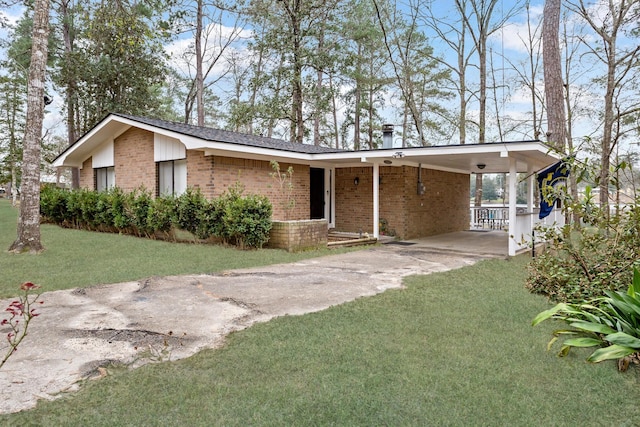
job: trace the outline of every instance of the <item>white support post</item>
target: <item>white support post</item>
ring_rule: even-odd
[[[515,235],[517,228],[516,222],[517,220],[517,208],[516,204],[517,200],[517,170],[516,159],[510,156],[509,161],[509,219],[508,236],[509,234],[508,243],[508,256],[515,256],[517,248],[516,242],[514,238],[519,238]]]
[[[373,163],[373,237],[377,239],[379,238],[379,163]]]
[[[533,230],[535,220],[535,216],[533,214],[535,194],[535,191],[537,191],[536,180],[535,181],[536,176],[534,166],[529,163],[527,173],[528,174],[527,183],[528,190],[527,197],[527,211],[529,214],[529,229]]]
[[[528,165],[528,169],[527,172],[528,176],[527,181],[527,212],[533,212],[534,196],[536,190],[535,183],[535,170],[532,165]]]

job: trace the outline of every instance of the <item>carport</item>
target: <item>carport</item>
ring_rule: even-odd
[[[507,234],[506,253],[510,256],[514,256],[520,251],[527,249],[537,217],[534,213],[535,173],[558,161],[559,157],[546,145],[539,140],[507,142],[423,147],[389,148],[365,151],[330,153],[318,155],[316,159],[330,162],[334,168],[359,166],[371,168],[373,207],[371,227],[375,238],[380,238],[380,168],[410,166],[418,169],[418,176],[422,176],[422,171],[427,170],[450,172],[470,176],[479,173],[506,173],[508,177],[508,194],[515,195],[519,173],[526,174],[527,190],[527,207],[525,212],[518,212],[515,197],[510,197],[508,205],[508,221],[505,221]],[[421,184],[419,177],[414,190],[419,193]],[[546,219],[551,222],[562,219],[551,216]],[[469,206],[466,206],[466,211],[458,214],[468,216]]]

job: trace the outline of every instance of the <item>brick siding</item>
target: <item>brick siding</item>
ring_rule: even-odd
[[[92,157],[84,161],[82,167],[79,172],[79,186],[82,188],[91,189],[95,189],[94,172],[92,165]]]
[[[326,247],[328,238],[327,227],[327,221],[323,219],[321,220],[283,221],[274,221],[272,225],[268,246],[272,248],[278,248],[285,249],[290,252],[301,251]]]
[[[400,238],[407,239],[464,230],[469,227],[469,200],[470,182],[469,175],[422,169],[422,180],[426,190],[423,195],[417,195],[418,168],[409,166],[400,167],[380,167],[380,208],[379,215],[381,220],[386,220],[388,229]],[[373,195],[372,168],[357,167],[336,169],[336,230],[348,232],[373,232]],[[359,185],[355,185],[353,180],[359,177]]]
[[[340,168],[336,169],[335,178],[335,226],[336,230],[346,232],[372,232],[373,210],[373,198],[372,167],[354,167],[352,168]],[[355,185],[354,180],[357,176],[359,180],[358,186]]]
[[[155,195],[156,187],[156,166],[154,160],[154,142],[153,132],[148,131],[137,128],[131,128],[125,132],[114,140],[114,159],[115,185],[125,191],[132,191],[139,188],[144,188],[150,191]]]
[[[247,193],[263,195],[269,198],[273,206],[273,218],[279,220],[298,220],[309,219],[310,213],[310,169],[308,165],[280,163],[280,172],[285,172],[289,166],[293,166],[292,184],[293,188],[292,197],[295,201],[295,206],[287,212],[285,208],[286,200],[281,191],[279,183],[269,175],[274,171],[268,161],[244,159],[216,156],[212,156],[210,167],[214,172],[207,174],[211,177],[211,183],[205,188],[199,187],[207,197],[216,197],[222,194],[237,183],[241,184]],[[198,173],[204,177],[207,173],[203,167]],[[193,182],[188,180],[189,185],[197,186],[195,176]],[[188,162],[187,171],[192,170],[192,165]],[[200,183],[202,178],[197,178]]]

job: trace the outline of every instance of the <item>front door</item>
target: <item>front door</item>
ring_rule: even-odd
[[[325,219],[325,170],[320,168],[310,168],[310,219]]]

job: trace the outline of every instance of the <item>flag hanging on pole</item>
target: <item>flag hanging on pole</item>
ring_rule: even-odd
[[[553,209],[554,204],[556,200],[554,189],[556,185],[566,180],[570,173],[570,168],[567,162],[568,159],[563,159],[541,172],[537,174],[537,178],[540,194],[540,206],[539,219],[542,219],[549,215]]]

